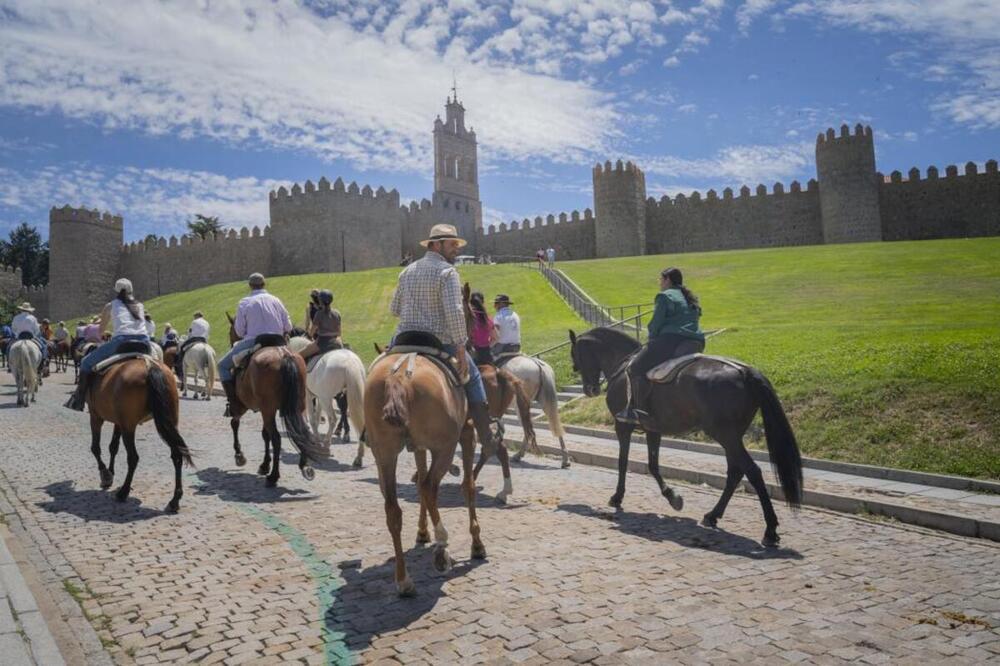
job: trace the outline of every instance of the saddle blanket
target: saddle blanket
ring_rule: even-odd
[[[331,353],[337,351],[341,351],[338,349],[329,349],[313,356],[308,359],[306,365],[307,373],[312,371],[319,361],[327,355]]]
[[[156,360],[149,354],[142,352],[127,352],[116,354],[98,363],[93,370],[96,375],[104,372],[114,365],[124,361],[137,358],[141,358],[146,360],[147,366]]]
[[[392,355],[400,357],[394,361],[390,374],[397,372],[405,363],[407,376],[412,375],[416,356],[421,356],[428,359],[440,368],[448,378],[453,387],[461,387],[470,380],[467,373],[463,376],[459,375],[457,359],[436,348],[416,346],[396,346],[387,350],[373,361],[369,368],[369,370],[384,357]]]
[[[690,364],[700,360],[711,360],[725,364],[736,369],[743,369],[749,367],[738,361],[724,357],[695,353],[671,359],[649,370],[646,375],[648,380],[655,383],[669,383],[674,381],[679,373]]]

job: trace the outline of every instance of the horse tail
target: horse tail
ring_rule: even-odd
[[[158,364],[150,364],[147,376],[147,407],[152,415],[157,432],[170,448],[172,452],[179,453],[186,465],[193,465],[191,453],[182,437],[177,430],[178,410],[176,401],[171,400],[164,373]]]
[[[550,431],[555,437],[564,437],[565,433],[559,415],[558,406],[557,385],[554,370],[546,363],[539,361],[538,365],[540,373],[540,384],[538,397],[547,419]]]
[[[396,373],[386,376],[384,387],[385,395],[385,402],[383,410],[383,420],[389,425],[400,428],[406,428],[409,418],[407,388]]]
[[[206,379],[206,389],[209,396],[210,396],[213,389],[216,377],[216,359],[214,349],[205,342],[203,346],[205,357],[208,365]]]
[[[352,355],[346,366],[346,393],[348,409],[348,418],[357,433],[362,433],[365,428],[364,395],[365,387],[365,372],[364,365],[356,355]]]
[[[523,383],[512,373],[505,369],[501,369],[497,374],[499,380],[508,384],[513,390],[519,417],[526,441],[532,446],[535,451],[538,450],[536,437],[531,416],[531,400],[525,390]]]
[[[304,390],[305,380],[296,361],[301,358],[291,353],[285,353],[282,358],[280,364],[280,374],[282,386],[282,394],[279,412],[286,430],[293,442],[307,459],[317,460],[322,457],[323,451],[320,445],[315,440],[303,417],[303,406],[305,402],[305,395]]]
[[[779,480],[787,503],[793,507],[801,505],[803,490],[802,460],[795,436],[780,402],[770,382],[761,372],[754,368],[748,368],[745,374],[752,392],[755,396],[760,408],[764,425],[769,456],[772,468]]]

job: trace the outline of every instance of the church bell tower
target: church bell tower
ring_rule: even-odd
[[[438,221],[455,225],[462,236],[470,243],[469,253],[475,253],[476,235],[482,230],[482,208],[479,195],[476,134],[471,128],[465,129],[465,109],[457,97],[457,90],[453,86],[452,93],[446,100],[444,122],[439,115],[434,124],[434,142],[435,170],[433,204]]]

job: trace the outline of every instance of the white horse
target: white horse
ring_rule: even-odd
[[[512,373],[521,381],[525,392],[532,401],[538,401],[547,419],[550,432],[559,439],[562,455],[562,468],[569,468],[571,463],[564,439],[565,432],[562,426],[558,410],[557,386],[554,372],[551,366],[541,359],[520,355],[511,359],[502,367]],[[522,459],[526,451],[528,443],[526,438],[520,450],[511,458],[516,462]]]
[[[215,379],[216,365],[216,353],[208,343],[196,342],[187,349],[184,355],[183,366],[182,396],[187,397],[187,384],[190,377],[192,390],[196,398],[198,393],[198,378],[201,377],[205,381],[203,392],[206,401],[211,399],[211,394]]]
[[[366,378],[366,369],[360,358],[352,350],[338,349],[324,354],[307,375],[306,382],[309,393],[314,399],[308,409],[312,428],[316,436],[320,438],[319,427],[321,414],[325,415],[328,423],[328,431],[325,438],[326,445],[330,445],[335,427],[339,420],[334,408],[334,399],[342,392],[346,393],[348,408],[348,419],[359,435],[357,453],[352,465],[359,468],[362,464],[364,452],[364,443],[361,437],[365,427],[364,405],[364,389]]]
[[[10,370],[14,377],[17,389],[17,406],[29,407],[29,402],[36,402],[36,393],[39,385],[38,368],[42,360],[41,350],[33,340],[18,340],[10,344],[8,351]]]
[[[156,361],[163,362],[163,350],[161,346],[156,342],[151,339],[150,342],[150,349],[151,355]]]

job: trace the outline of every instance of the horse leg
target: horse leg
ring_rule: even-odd
[[[475,441],[473,434],[469,428],[464,428],[460,440],[462,451],[463,474],[462,487],[469,515],[469,527],[472,540],[471,555],[472,559],[486,559],[486,549],[480,538],[480,526],[477,518],[475,497],[476,493],[472,469],[475,450]]]
[[[630,445],[631,441],[631,435],[634,429],[634,425],[626,423],[620,421],[616,421],[615,428],[619,443],[618,476],[616,491],[609,501],[609,506],[620,509],[625,491],[626,475],[628,467]]]
[[[380,487],[383,495],[387,526],[393,541],[395,557],[395,580],[399,597],[413,597],[416,593],[416,588],[408,574],[401,540],[402,518],[402,511],[398,502],[396,478],[397,456],[395,447],[389,452],[380,447],[374,447],[374,452],[379,473]]]
[[[492,453],[488,451],[488,445],[480,445],[480,454],[476,462],[472,473],[474,482],[478,477],[478,475],[488,459],[491,457]]]
[[[765,534],[761,542],[765,547],[776,547],[780,539],[777,532],[778,520],[775,512],[760,468],[740,442],[741,450],[738,454],[740,465],[744,473],[756,492],[760,501],[766,524]]]
[[[109,445],[109,465],[108,469],[110,474],[108,481],[108,487],[111,486],[115,472],[115,465],[116,457],[120,447],[121,439],[121,430],[118,426],[114,426],[113,433]]]
[[[503,488],[501,492],[496,495],[496,500],[502,504],[506,504],[508,496],[513,492],[511,477],[510,466],[509,453],[504,443],[501,440],[498,444],[497,455],[501,465],[503,478]]]
[[[420,500],[420,508],[416,541],[417,544],[426,544],[430,542],[430,537],[427,525],[427,506],[423,498],[423,493],[419,491],[424,481],[427,477],[427,467],[426,450],[414,450],[414,457],[417,468],[416,483]]]
[[[123,431],[122,435],[127,454],[128,471],[124,483],[119,489],[116,494],[116,498],[119,502],[123,502],[128,498],[131,488],[134,475],[139,459],[135,443],[135,436],[134,432]]]
[[[340,413],[340,418],[337,425],[336,435],[342,434],[342,443],[350,443],[350,425],[348,419],[348,403],[346,394],[342,393],[335,396],[337,407]]]
[[[358,447],[356,457],[352,464],[353,467],[358,468],[362,467],[365,447],[365,434],[361,433],[359,437],[358,443]]]
[[[562,461],[561,464],[561,468],[565,469],[570,468],[571,464],[571,459],[568,453],[564,437],[560,435],[558,438],[561,450]]]
[[[264,458],[258,469],[258,475],[266,475],[270,472],[271,466],[271,437],[266,420],[261,432],[264,443]]]
[[[243,467],[246,463],[246,459],[242,451],[238,435],[240,423],[239,418],[232,418],[230,424],[233,434],[234,461],[236,466]]]
[[[705,514],[702,520],[702,524],[708,527],[716,527],[718,520],[722,518],[726,508],[738,484],[742,478],[744,473],[738,461],[730,454],[728,446],[723,445],[726,451],[727,465],[727,473],[725,485],[722,494],[714,508],[709,512]]]
[[[433,561],[435,569],[440,573],[444,573],[450,570],[455,563],[447,552],[448,534],[441,520],[438,508],[438,493],[441,480],[448,471],[454,455],[453,448],[450,455],[445,455],[439,451],[432,451],[430,469],[419,485],[422,502],[426,505],[434,530],[435,543]]]
[[[681,511],[684,503],[683,498],[679,492],[676,492],[666,484],[661,475],[658,459],[661,440],[661,433],[647,432],[646,436],[648,452],[648,467],[649,473],[653,476],[657,483],[662,495],[667,499],[674,510]]]
[[[267,477],[266,487],[275,487],[280,477],[280,467],[281,439],[273,413],[265,422],[270,431],[273,454],[273,460],[271,472]]]
[[[314,396],[310,396],[307,402],[307,413],[308,415],[310,428],[317,439],[320,439],[319,427],[320,417],[320,407],[318,399]]]
[[[328,424],[328,431],[326,437],[326,443],[328,447],[332,445],[333,439],[335,435],[335,428],[336,412],[334,408],[334,399],[326,398],[323,405],[323,410],[326,415]],[[317,426],[317,436],[318,434],[318,424]]]
[[[112,485],[113,477],[105,465],[102,459],[100,444],[102,426],[104,422],[92,411],[90,415],[91,437],[92,441],[91,446],[91,451],[98,463],[100,478],[100,487],[105,490]]]

